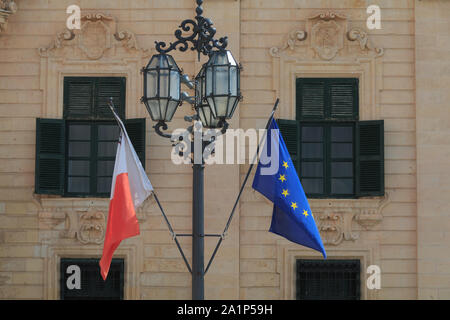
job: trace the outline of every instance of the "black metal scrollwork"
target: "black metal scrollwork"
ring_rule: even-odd
[[[189,47],[189,41],[192,45],[191,50],[197,50],[200,59],[200,53],[210,56],[214,48],[220,51],[225,49],[228,45],[228,41],[227,37],[222,37],[218,40],[214,39],[216,31],[211,20],[202,16],[203,10],[202,5],[204,0],[197,0],[197,6],[196,10],[197,16],[195,17],[196,21],[189,19],[182,21],[179,27],[180,29],[176,30],[174,34],[177,39],[178,40],[168,45],[162,41],[155,41],[157,51],[164,54],[169,52],[178,48],[180,51],[185,52]],[[189,35],[184,37],[183,32],[193,32]]]
[[[162,121],[158,121],[158,123],[154,126],[152,127],[154,128],[156,133],[161,136],[166,138],[170,138],[173,136],[170,134],[166,134],[161,131],[161,127],[163,131],[168,129],[168,127],[166,123]]]

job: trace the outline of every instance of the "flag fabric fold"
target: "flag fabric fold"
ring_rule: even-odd
[[[262,152],[255,175],[252,187],[263,195],[273,203],[273,212],[271,225],[269,231],[279,235],[291,241],[318,251],[326,258],[326,253],[320,235],[303,189],[276,121],[273,118],[267,130],[266,142]],[[271,173],[270,167],[274,165],[273,161],[277,161],[278,169]],[[275,155],[278,149],[278,157]]]
[[[135,211],[145,200],[152,192],[153,188],[136,153],[123,123],[114,111],[113,112],[120,129],[120,136],[117,149],[111,191],[109,211],[104,243],[103,253],[99,263],[102,278],[106,280],[114,252],[122,240],[140,234],[138,222]]]

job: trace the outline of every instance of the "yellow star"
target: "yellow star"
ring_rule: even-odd
[[[299,207],[297,205],[295,202],[291,202],[291,206],[294,210]]]
[[[286,181],[285,175],[282,175],[280,174],[279,180],[283,181],[282,182]]]
[[[281,166],[285,167],[286,170],[288,167],[288,165],[286,161],[283,161],[283,165]]]
[[[304,209],[302,214],[306,217],[308,216],[308,214],[306,210],[305,211]]]
[[[289,195],[288,190],[288,189],[285,190],[284,188],[282,194],[286,197]]]

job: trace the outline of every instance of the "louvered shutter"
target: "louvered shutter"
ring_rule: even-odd
[[[296,100],[297,98],[296,107],[296,112],[297,120],[316,119],[324,119],[325,115],[326,99],[326,81],[323,79],[316,79],[298,78],[296,81]]]
[[[296,81],[296,116],[297,120],[302,120],[345,119],[357,120],[358,116],[358,79],[354,78],[298,78]]]
[[[63,300],[123,300],[124,278],[124,259],[112,259],[110,268],[106,282],[102,279],[100,274],[99,259],[88,259],[62,258],[60,264],[60,298]],[[72,288],[68,288],[67,283],[68,278],[74,274],[72,273],[68,273],[68,267],[72,265],[78,266],[80,269],[80,281],[81,287],[80,289]],[[72,279],[68,281],[72,284]]]
[[[65,157],[65,121],[57,119],[44,119],[38,118],[36,121],[36,145],[35,178],[35,192],[39,194],[55,194],[62,195],[64,191]]]
[[[85,77],[64,77],[64,118],[77,119],[87,119],[92,117],[94,98],[95,93],[94,88],[95,78]]]
[[[125,93],[126,87],[125,78],[113,77],[107,77],[103,78],[97,78],[96,82],[95,105],[95,114],[97,119],[105,119],[109,118],[114,119],[110,109],[108,105],[110,99],[112,96],[114,105],[119,116],[123,119],[125,118]]]
[[[358,79],[350,78],[344,78],[340,79],[333,79],[329,80],[327,85],[329,94],[329,109],[331,118],[337,119],[340,118],[351,119],[355,120],[358,116]]]
[[[375,120],[373,121],[361,121],[357,123],[356,148],[356,154],[357,158],[356,165],[356,186],[357,196],[379,196],[384,195],[384,120]]]
[[[277,122],[282,136],[291,157],[293,163],[298,173],[300,157],[299,151],[301,149],[299,148],[300,126],[299,122],[295,120],[278,119]]]
[[[128,134],[135,150],[144,168],[145,168],[145,158],[146,136],[146,126],[145,117],[140,119],[131,119],[125,120],[125,126]]]

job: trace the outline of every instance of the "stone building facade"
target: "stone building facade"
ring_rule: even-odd
[[[450,118],[447,109],[450,98],[450,2],[443,0],[333,0],[321,1],[299,0],[209,0],[204,3],[204,15],[213,19],[219,37],[227,34],[233,55],[244,67],[241,77],[243,99],[231,123],[232,128],[263,128],[276,98],[281,98],[276,118],[296,119],[296,78],[358,78],[359,120],[384,120],[384,195],[355,198],[311,198],[310,203],[330,260],[359,260],[360,299],[450,299],[450,184],[448,160],[449,152]],[[59,299],[61,292],[61,260],[69,258],[97,258],[101,255],[109,198],[48,195],[35,193],[37,118],[63,119],[64,77],[126,77],[125,118],[146,118],[146,170],[176,231],[183,234],[191,231],[192,170],[190,165],[174,165],[170,160],[171,146],[154,132],[152,121],[139,100],[142,94],[142,78],[140,70],[154,53],[154,41],[174,41],[173,33],[182,20],[195,17],[195,0],[133,0],[129,1],[83,0],[0,0],[0,299]],[[268,232],[272,213],[271,204],[247,185],[225,240],[206,276],[206,299],[295,299],[297,294],[296,263],[298,259],[320,259],[320,254]],[[142,235],[124,241],[114,255],[125,260],[123,295],[124,299],[191,299],[191,277],[182,260],[153,198],[149,198],[137,213]],[[205,174],[205,229],[207,233],[221,233],[249,164],[207,166]],[[206,60],[197,61],[196,52],[172,53],[177,62],[192,79]],[[81,30],[66,30],[67,9],[71,4],[81,7]],[[370,14],[365,10],[374,3],[381,8],[381,29],[368,30],[366,22]],[[366,287],[367,268],[375,264],[381,269],[381,290]],[[170,124],[170,129],[186,127],[183,116],[192,114],[192,108],[184,102]],[[212,253],[216,240],[207,238],[205,246],[207,258]],[[190,260],[191,240],[186,237],[180,241]]]

